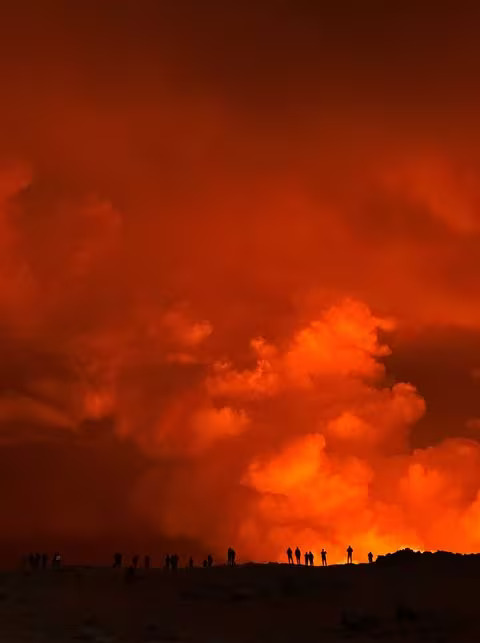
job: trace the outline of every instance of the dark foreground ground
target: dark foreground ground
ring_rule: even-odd
[[[232,568],[193,569],[167,573],[161,570],[140,571],[132,583],[126,582],[123,571],[108,569],[68,568],[58,571],[6,573],[0,576],[0,643],[81,641],[112,642],[204,642],[213,643],[357,641],[480,641],[480,561],[475,558],[417,560],[369,565],[337,566],[326,568],[290,568],[285,565],[249,565]]]

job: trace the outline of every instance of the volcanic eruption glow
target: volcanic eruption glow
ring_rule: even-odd
[[[1,10],[0,253],[0,528],[4,552],[25,548],[61,549],[73,557],[102,559],[111,548],[221,555],[233,544],[241,560],[284,560],[286,547],[329,551],[329,562],[342,561],[350,543],[357,561],[404,546],[467,552],[480,550],[480,409],[478,405],[480,356],[480,212],[477,102],[480,53],[474,19],[437,9],[437,31],[426,30],[432,14],[413,4],[394,19],[374,1],[342,13],[335,5],[265,1],[255,8],[218,2],[86,2],[44,7],[34,1]]]

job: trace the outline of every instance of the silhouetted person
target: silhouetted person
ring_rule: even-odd
[[[167,554],[165,558],[165,569],[169,570],[171,566],[171,559],[170,555]]]
[[[321,553],[322,566],[327,566],[327,552],[323,547]]]
[[[309,564],[309,553],[307,552],[304,553],[304,558],[305,566],[308,566]]]
[[[193,568],[194,566],[194,561],[192,557],[190,555],[188,566],[190,567],[188,568]]]
[[[203,563],[203,567],[206,568],[208,566],[208,562],[207,559],[204,559]]]
[[[228,565],[232,566],[236,565],[235,564],[236,553],[234,549],[230,547],[228,550]]]
[[[207,561],[208,567],[212,567],[213,565],[213,559],[212,555],[209,554],[207,557]]]
[[[310,550],[308,557],[310,566],[314,566],[314,555]]]
[[[349,547],[347,549],[347,564],[351,564],[353,561],[352,556],[353,552],[353,549],[350,544]]]
[[[43,553],[41,559],[41,563],[43,571],[44,570],[47,568],[48,562],[48,555],[47,553]]]
[[[289,547],[287,550],[288,563],[293,565],[294,564],[293,557],[293,553],[291,548]]]
[[[370,552],[368,554],[368,561],[369,563],[373,563],[373,554],[374,553]]]
[[[145,555],[144,558],[144,568],[147,569],[145,570],[150,569],[151,563],[151,559],[150,555]]]
[[[177,554],[173,554],[170,558],[170,565],[172,570],[175,571],[176,571],[178,567],[179,557]]]
[[[121,553],[117,552],[114,555],[114,559],[113,568],[121,568],[122,566],[122,561],[123,557]]]
[[[301,564],[301,552],[299,548],[297,547],[295,551],[296,562],[298,566],[299,565]]]
[[[134,568],[135,570],[138,566],[139,558],[139,554],[138,556],[137,554],[132,557],[132,565]]]

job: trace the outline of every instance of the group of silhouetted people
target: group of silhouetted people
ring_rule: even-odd
[[[294,565],[294,560],[293,555],[295,555],[295,560],[297,565],[301,565],[301,549],[297,546],[294,553],[290,546],[286,552],[289,565]],[[305,566],[314,566],[314,557],[313,552],[309,551],[304,553],[304,562]],[[353,564],[353,549],[350,544],[346,550],[347,554],[347,564]],[[322,547],[321,554],[321,558],[322,566],[327,566],[327,551]],[[368,562],[373,564],[373,552],[368,552]]]
[[[170,554],[172,555],[167,554],[165,557],[165,564],[164,566],[166,570],[170,570],[175,571],[178,569],[179,558],[178,554]]]
[[[296,565],[301,565],[301,550],[297,547],[294,553],[290,547],[288,547],[287,552],[288,563],[292,565],[294,564],[293,554],[295,554]],[[305,566],[314,566],[314,554],[310,551],[304,552],[304,560]]]
[[[33,571],[40,570],[40,569],[44,570],[48,568],[49,560],[49,556],[46,552],[41,554],[37,552],[38,553],[30,553],[24,560],[28,566],[29,569]],[[59,569],[61,566],[61,556],[59,552],[55,552],[51,558],[50,563],[50,569]]]
[[[297,547],[294,553],[290,547],[287,550],[288,563],[292,565],[294,564],[293,553],[295,556],[296,564],[299,565],[301,564],[301,550]],[[304,552],[304,562],[305,566],[314,566],[314,554],[310,551]]]
[[[176,571],[179,566],[180,558],[178,554],[174,553],[175,554],[166,554],[163,566],[165,570],[172,571]],[[124,557],[122,553],[116,552],[113,556],[113,568],[123,568],[124,564]],[[130,564],[125,567],[133,572],[139,568],[140,556],[137,554],[132,556]],[[227,563],[230,567],[235,565],[236,553],[234,549],[230,547],[227,553]],[[203,567],[212,567],[214,562],[213,557],[210,553],[203,561]],[[150,555],[145,555],[143,561],[143,567],[146,571],[151,568],[151,559]],[[192,569],[194,566],[194,560],[191,555],[188,560],[187,567]]]
[[[123,554],[119,552],[116,552],[113,557],[114,561],[113,564],[113,568],[123,568]],[[133,569],[137,569],[139,567],[140,557],[138,554],[132,556],[130,565]],[[149,569],[151,565],[151,558],[148,554],[144,556],[143,565],[145,569]]]
[[[38,553],[31,553],[23,559],[26,566],[32,570],[47,569],[49,566],[49,556],[45,553],[42,554]],[[180,559],[178,554],[169,554],[165,555],[164,569],[174,571],[178,569]],[[290,546],[286,552],[289,565],[294,565],[294,556],[297,565],[301,565],[301,549],[297,546],[294,552]],[[140,563],[140,556],[136,554],[132,556],[130,564],[126,566],[126,570],[129,575],[133,576]],[[62,558],[59,552],[55,552],[50,561],[50,569],[60,569],[62,562]],[[124,565],[124,557],[122,553],[116,552],[113,556],[113,568],[122,568]],[[236,551],[230,546],[227,551],[227,566],[235,566],[236,562]],[[304,552],[304,566],[314,566],[314,554],[310,551]],[[347,556],[347,564],[353,564],[353,549],[350,544],[346,550]],[[143,569],[148,570],[151,566],[151,558],[148,554],[143,557]],[[201,565],[205,568],[213,566],[213,558],[210,553]],[[321,560],[322,566],[327,566],[327,551],[322,547],[321,554]],[[188,560],[187,568],[194,568],[194,559],[190,556]],[[368,552],[368,562],[373,564],[373,552]]]
[[[211,554],[209,554],[205,560],[203,562],[203,566],[204,568],[213,566],[213,558]]]

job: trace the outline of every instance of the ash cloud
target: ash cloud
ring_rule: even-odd
[[[48,543],[79,540],[90,553],[113,533],[131,544],[157,539],[216,552],[235,542],[243,557],[280,558],[287,543],[327,549],[339,559],[348,540],[362,556],[372,548],[379,553],[404,545],[469,551],[478,548],[478,454],[475,374],[480,358],[478,286],[478,88],[477,7],[467,11],[444,2],[433,15],[412,2],[388,13],[374,2],[342,12],[337,4],[269,3],[253,8],[189,2],[20,4],[0,10],[0,67],[3,85],[0,189],[0,455],[7,462],[13,452],[24,477],[5,467],[10,513],[1,526],[9,542],[28,531]],[[90,472],[100,493],[97,499],[83,479]],[[46,514],[41,522],[33,490],[38,489]],[[52,459],[72,466],[47,467]]]

